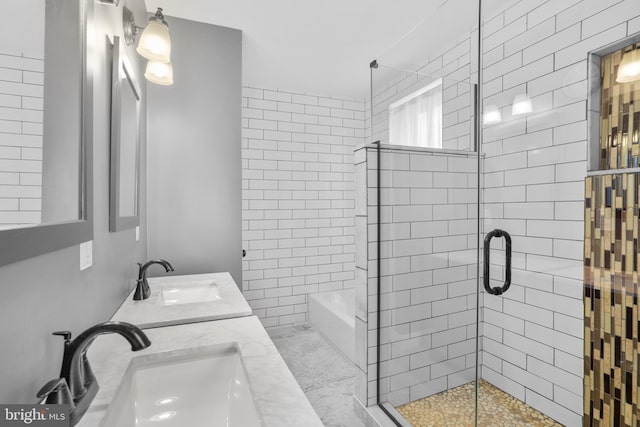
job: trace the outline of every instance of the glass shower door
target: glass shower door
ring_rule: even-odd
[[[461,69],[456,78],[401,70],[379,63],[372,68],[373,100],[372,144],[364,148],[363,158],[367,166],[369,253],[368,273],[371,304],[380,304],[379,316],[369,321],[370,339],[379,341],[375,355],[381,363],[373,365],[378,379],[380,401],[386,410],[397,419],[403,418],[413,425],[472,426],[475,421],[475,394],[478,336],[477,285],[478,263],[478,158],[474,143],[475,84],[470,83],[469,62],[470,39],[461,40],[452,68]]]

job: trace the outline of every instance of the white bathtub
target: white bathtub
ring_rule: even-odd
[[[353,362],[354,360],[355,336],[355,293],[353,289],[317,293],[308,295],[309,322],[346,356]]]

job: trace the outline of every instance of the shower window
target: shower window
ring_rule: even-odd
[[[417,91],[395,102],[389,106],[389,140],[391,145],[398,145],[442,149],[442,79],[438,79]]]

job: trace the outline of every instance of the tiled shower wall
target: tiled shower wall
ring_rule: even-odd
[[[445,154],[419,149],[401,149],[384,147],[380,157],[381,255],[381,399],[399,405],[472,381],[475,377],[476,295],[476,278],[477,159],[473,153]],[[377,150],[369,146],[356,151],[356,172],[359,188],[366,185],[367,192],[359,196],[356,211],[356,224],[358,240],[356,265],[358,270],[356,326],[359,335],[368,330],[369,356],[366,360],[362,337],[358,343],[357,358],[359,391],[355,395],[362,400],[362,379],[368,376],[369,394],[375,396],[375,366],[377,270]],[[365,278],[368,278],[368,303],[365,298]]]
[[[583,408],[582,392],[583,324],[582,290],[583,182],[587,169],[587,55],[589,51],[608,45],[640,30],[640,4],[635,0],[579,1],[553,0],[517,1],[485,23],[483,53],[483,101],[485,106],[494,105],[502,110],[502,123],[486,128],[483,133],[485,232],[497,227],[509,231],[513,239],[513,285],[503,297],[485,295],[483,314],[483,377],[506,391],[566,425],[580,425]],[[525,93],[532,99],[533,113],[515,118],[510,111],[514,96]]]
[[[351,99],[318,96],[280,90],[244,87],[242,123],[243,219],[243,245],[247,255],[243,262],[243,294],[266,327],[305,322],[307,318],[307,294],[353,287],[355,267],[354,219],[355,201],[353,149],[364,141],[364,102]]]
[[[42,144],[43,102],[43,59],[23,57],[10,54],[0,53],[0,229],[20,224],[40,223],[41,217]]]

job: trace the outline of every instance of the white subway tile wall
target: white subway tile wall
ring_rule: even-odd
[[[307,322],[307,294],[353,287],[355,278],[355,225],[354,148],[364,142],[364,101],[329,97],[244,86],[243,90],[242,139],[243,203],[243,246],[248,253],[243,263],[243,292],[254,312],[266,327]]]
[[[381,362],[380,367],[382,400],[398,406],[471,381],[475,378],[476,294],[476,253],[477,159],[474,154],[444,154],[432,151],[383,149],[380,160],[381,234]],[[375,148],[363,148],[367,153],[368,216],[357,216],[356,221],[369,219],[369,259],[366,268],[369,280],[369,318],[376,316],[377,234],[377,161]],[[367,368],[369,385],[375,386],[375,358],[370,360]],[[369,322],[369,342],[375,351],[376,322]],[[357,168],[366,166],[358,163]]]
[[[423,150],[382,149],[381,156],[381,288],[381,384],[382,400],[398,405],[471,381],[474,376],[475,356],[475,274],[475,234],[477,187],[475,176],[477,161],[473,156],[436,153]],[[363,147],[356,152],[356,181],[358,190],[356,208],[356,366],[355,395],[360,401],[375,404],[376,394],[377,242],[377,160],[375,148]]]
[[[43,139],[42,135],[43,113],[43,59],[25,57],[0,52],[0,229],[11,228],[20,225],[40,223],[41,219],[42,155]]]

